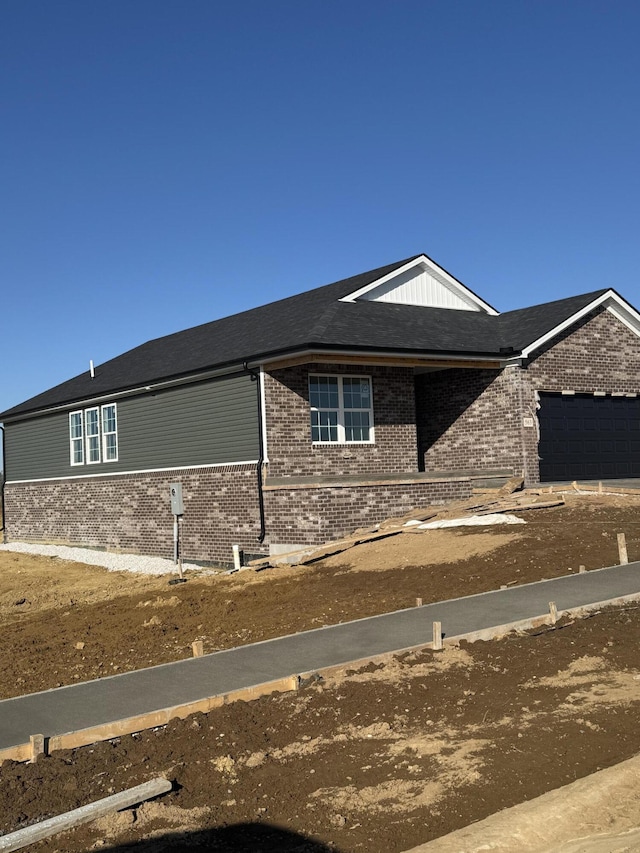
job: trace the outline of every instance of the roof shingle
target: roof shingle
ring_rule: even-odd
[[[423,307],[372,301],[340,302],[342,298],[390,273],[420,256],[407,259],[278,301],[147,342],[96,367],[94,379],[87,371],[0,414],[2,419],[122,391],[184,376],[305,349],[362,349],[403,353],[498,356],[502,347],[512,347],[517,353],[597,298],[604,290],[493,316],[482,312]]]

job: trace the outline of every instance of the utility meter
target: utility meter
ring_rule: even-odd
[[[170,490],[171,510],[173,515],[179,516],[184,514],[184,507],[182,489],[182,483],[172,483],[170,486]]]

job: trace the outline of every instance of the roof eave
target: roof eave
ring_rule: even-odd
[[[271,365],[290,357],[357,355],[364,357],[399,359],[408,361],[417,359],[438,362],[495,362],[504,367],[519,354],[512,352],[507,354],[488,351],[435,350],[411,348],[394,349],[348,345],[337,346],[312,341],[305,344],[256,354],[242,360],[213,366],[185,374],[164,377],[127,387],[119,387],[92,395],[76,396],[48,406],[40,406],[12,413],[12,409],[0,414],[0,422],[11,423],[71,409],[75,407],[81,408],[104,401],[116,401],[120,399],[205,380],[246,372],[245,365],[250,368]]]

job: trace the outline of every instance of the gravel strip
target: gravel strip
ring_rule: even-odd
[[[153,575],[161,575],[178,574],[178,569],[172,560],[159,557],[143,556],[123,553],[119,554],[83,548],[58,545],[33,544],[20,542],[13,542],[6,544],[0,544],[0,550],[34,554],[58,558],[63,560],[99,566],[111,571],[123,571]],[[202,573],[202,567],[192,564],[183,563],[183,570],[193,570]]]

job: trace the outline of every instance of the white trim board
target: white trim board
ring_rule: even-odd
[[[482,312],[492,315],[499,315],[497,311],[433,261],[425,255],[421,255],[392,272],[342,298],[342,302],[354,302],[358,300],[396,302],[403,304],[410,304],[426,307],[443,307],[455,310],[468,310]],[[425,294],[408,296],[403,290],[409,278],[416,278],[422,273],[426,273],[433,282],[434,293],[429,297]],[[393,294],[396,279],[398,283],[395,298]],[[415,276],[407,276],[413,271]]]
[[[522,350],[521,357],[528,358],[532,353],[550,340],[569,328],[596,308],[602,306],[634,333],[636,336],[640,337],[640,314],[620,296],[612,290],[608,290],[589,303],[580,310],[530,344]]]
[[[16,480],[6,480],[5,486],[9,485],[42,482],[53,482],[65,480],[73,480],[95,478],[100,478],[157,473],[176,471],[184,471],[210,469],[224,467],[238,467],[258,464],[258,460],[238,461],[206,464],[204,465],[184,465],[165,468],[130,470],[117,472],[109,471],[101,473],[83,475],[79,474],[52,477],[28,479]]]

